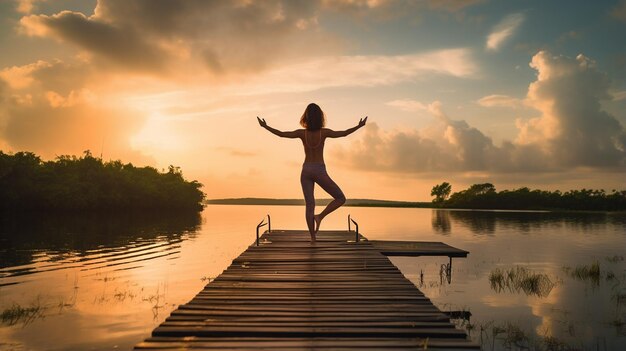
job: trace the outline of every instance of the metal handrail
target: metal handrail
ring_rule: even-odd
[[[351,231],[351,227],[350,222],[351,222],[355,225],[356,229],[355,234],[355,242],[359,242],[359,226],[357,222],[353,219],[352,220],[350,213],[348,216],[348,231]]]
[[[271,218],[269,214],[266,215],[268,221],[265,224],[265,216],[262,220],[257,226],[256,229],[256,246],[259,246],[259,229],[262,227],[266,225],[268,225],[268,232],[271,233]]]
[[[348,232],[352,231],[351,230],[351,216],[352,215],[348,214]]]

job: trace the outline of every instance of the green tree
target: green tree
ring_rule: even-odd
[[[475,196],[487,194],[493,194],[497,191],[496,190],[493,184],[489,183],[483,183],[479,184],[474,184],[469,188],[467,190],[468,195]]]
[[[99,210],[114,211],[137,210],[199,210],[203,208],[204,193],[200,189],[203,185],[196,181],[185,181],[181,168],[171,165],[167,171],[160,172],[152,167],[136,167],[129,163],[125,164],[118,160],[105,162],[100,158],[94,157],[89,150],[85,150],[82,157],[62,155],[51,161],[43,161],[33,153],[25,152],[7,154],[0,151],[0,210]]]
[[[444,182],[442,183],[434,186],[431,191],[431,196],[435,196],[435,199],[433,199],[434,204],[435,203],[441,203],[445,201],[450,194],[451,192],[451,186],[448,182]]]

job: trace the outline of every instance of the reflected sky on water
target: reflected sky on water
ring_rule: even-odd
[[[166,214],[141,214],[73,216],[41,215],[3,216],[0,222],[0,307],[3,311],[18,305],[31,311],[32,315],[0,324],[0,349],[50,349],[54,344],[59,350],[128,348],[143,339],[179,305],[187,302],[213,277],[217,275],[254,240],[255,226],[266,213],[272,214],[272,228],[305,229],[302,206],[240,206],[210,205],[200,215]],[[325,220],[321,229],[346,229],[348,212],[358,221],[362,234],[371,239],[440,241],[471,252],[467,259],[453,259],[451,284],[440,273],[448,258],[392,258],[393,262],[443,310],[465,310],[473,313],[469,322],[472,337],[480,341],[482,327],[483,344],[490,350],[493,327],[511,323],[527,333],[529,343],[551,334],[571,346],[596,350],[626,349],[626,266],[625,262],[626,214],[471,211],[394,208],[343,208]],[[496,291],[490,286],[489,277],[496,267],[505,271],[519,266],[548,277],[557,284],[546,296],[527,295],[522,291]],[[571,272],[598,261],[601,273],[598,280],[577,277]],[[458,321],[466,328],[468,321]]]

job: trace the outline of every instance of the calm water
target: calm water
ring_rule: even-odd
[[[256,225],[266,213],[271,213],[273,228],[304,229],[303,207],[263,206],[230,206],[210,205],[199,215],[185,216],[143,215],[74,217],[42,216],[0,218],[0,311],[5,319],[0,326],[0,349],[17,350],[128,349],[143,339],[179,305],[191,299],[211,278],[216,276],[253,241]],[[342,208],[323,223],[322,229],[345,229],[348,212],[359,222],[361,231],[370,239],[442,241],[471,252],[467,259],[453,259],[451,278],[441,268],[448,258],[393,258],[394,263],[443,310],[472,312],[470,320],[457,320],[461,327],[468,328],[472,337],[482,343],[485,349],[535,349],[547,340],[564,343],[572,348],[591,350],[626,350],[626,214],[560,214],[531,212],[449,211],[422,209]],[[518,267],[547,279],[555,286],[536,292],[505,286],[491,286],[490,277],[496,268],[504,272]],[[600,275],[579,274],[596,262],[600,269]],[[27,310],[11,317],[8,312],[19,308]]]

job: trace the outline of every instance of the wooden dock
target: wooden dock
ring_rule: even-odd
[[[136,350],[159,350],[192,348],[214,350],[352,350],[479,349],[478,345],[470,341],[464,331],[455,328],[449,317],[441,311],[399,271],[379,249],[366,240],[354,243],[355,233],[345,231],[319,231],[317,244],[310,244],[308,232],[300,231],[274,230],[261,235],[261,246],[251,246],[244,252],[218,277],[213,280],[187,304],[179,306],[161,325],[154,330],[151,337],[135,346]]]
[[[373,245],[373,247],[386,256],[446,256],[451,258],[456,257],[466,257],[470,252],[453,247],[441,242],[420,242],[400,241],[370,240],[369,243]]]

